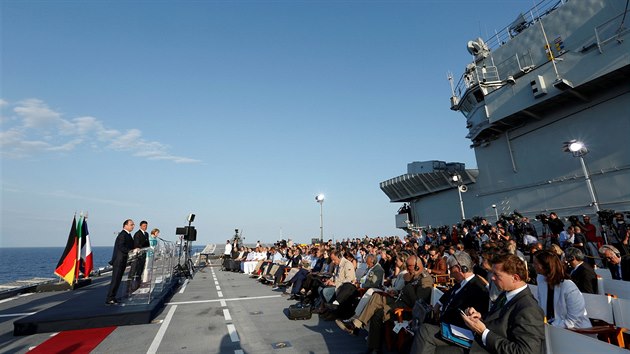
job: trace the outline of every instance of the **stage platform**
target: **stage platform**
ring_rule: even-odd
[[[106,277],[86,287],[74,291],[68,300],[52,307],[15,321],[13,335],[18,336],[29,335],[37,333],[57,332],[68,330],[143,324],[148,324],[157,316],[164,307],[165,302],[171,297],[178,284],[177,278],[171,282],[170,286],[154,297],[150,303],[141,304],[135,303],[122,303],[118,305],[106,305],[105,300],[110,278]]]

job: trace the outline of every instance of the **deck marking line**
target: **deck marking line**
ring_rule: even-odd
[[[218,297],[223,297],[223,295],[221,291],[218,291]]]
[[[183,284],[181,290],[178,292],[181,294],[183,294],[188,284],[189,280],[190,279],[186,279]]]
[[[224,317],[225,317],[225,321],[232,321],[231,314],[230,314],[228,309],[223,309]]]
[[[227,327],[230,338],[232,342],[240,342],[240,340],[238,334],[234,325],[232,324],[228,324]]]
[[[9,317],[27,316],[29,316],[34,314],[37,312],[32,312],[28,313],[22,313],[4,314],[0,315],[0,318]]]
[[[217,291],[220,291],[221,289],[219,285],[217,285],[216,288]]]
[[[159,347],[169,325],[175,311],[178,305],[174,305],[176,306],[171,307],[159,329],[155,337],[148,350],[147,349],[147,354],[152,354],[156,353]]]
[[[222,307],[226,307],[227,305],[225,300],[220,300],[220,304]]]
[[[164,304],[167,305],[167,306],[191,304],[207,303],[225,301],[237,301],[250,300],[265,299],[272,298],[281,297],[281,295],[269,295],[267,296],[250,297],[236,298],[221,299],[201,300],[189,301],[175,302],[171,302]]]
[[[0,299],[0,303],[3,303],[20,298],[20,297],[24,297],[33,295],[35,293],[27,293],[23,294],[19,294],[16,296],[1,300]]]

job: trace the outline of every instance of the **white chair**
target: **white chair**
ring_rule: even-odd
[[[604,278],[598,275],[597,276],[598,292],[599,293],[597,294],[604,295],[606,294],[605,289]]]
[[[615,315],[614,306],[613,304],[615,300],[619,300],[610,295],[588,294],[583,294],[588,315],[589,318],[596,321],[594,326],[590,328],[572,328],[571,331],[582,334],[591,335],[598,335],[610,344],[616,343],[618,346],[623,348],[625,345],[623,334],[628,325],[618,320],[621,315]],[[618,305],[620,313],[624,311],[623,308],[629,300],[626,300]],[[626,314],[626,318],[630,319],[630,314]],[[605,322],[599,323],[601,321]]]
[[[597,275],[600,276],[605,279],[612,279],[612,276],[610,270],[607,268],[596,268],[594,270]]]
[[[591,354],[598,353],[615,354],[628,353],[625,349],[618,347],[579,333],[561,328],[545,324],[546,350],[546,354],[564,354],[568,353],[575,354]]]
[[[630,299],[630,281],[619,280],[609,279],[604,279],[604,289],[605,293],[617,296],[617,297],[626,299]]]
[[[615,324],[615,319],[613,313],[612,300],[612,296],[608,295],[604,295],[583,293],[584,298],[587,312],[589,318],[604,321],[610,324]]]
[[[528,284],[529,289],[531,292],[534,298],[538,301],[537,286],[538,285]]]

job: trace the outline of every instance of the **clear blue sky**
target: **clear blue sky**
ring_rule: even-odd
[[[226,241],[235,228],[243,229],[247,241],[273,242],[282,236],[303,242],[319,235],[319,208],[314,195],[324,192],[324,238],[403,234],[394,227],[394,215],[400,205],[390,203],[378,183],[406,172],[406,163],[433,159],[462,162],[476,167],[463,116],[449,110],[450,89],[445,75],[450,69],[458,79],[470,58],[466,50],[467,41],[502,28],[533,5],[531,1],[58,1],[0,1],[1,33],[0,91],[1,195],[0,246],[64,246],[74,211],[88,211],[93,246],[111,245],[125,218],[149,220],[149,228],[159,227],[164,238],[174,239],[174,228],[185,225],[187,213],[197,213],[198,244]]]

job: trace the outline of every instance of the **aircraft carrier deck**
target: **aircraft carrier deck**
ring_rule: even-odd
[[[339,330],[333,321],[323,321],[315,314],[310,320],[298,321],[289,320],[286,315],[288,306],[294,303],[281,294],[280,290],[275,291],[244,274],[221,271],[219,265],[210,265],[197,270],[193,279],[183,282],[167,302],[160,313],[148,324],[113,327],[103,335],[101,341],[93,345],[92,353],[310,353],[362,353],[368,351],[364,332],[358,336],[351,336]],[[40,333],[24,336],[14,336],[14,321],[45,310],[66,301],[72,301],[73,297],[86,296],[86,292],[104,293],[109,284],[110,276],[102,276],[94,279],[92,284],[82,289],[71,291],[21,294],[0,301],[0,352],[7,353],[46,352],[82,352],[82,338],[88,335],[72,331],[62,332],[52,337],[55,333]],[[48,339],[59,338],[56,344]],[[98,303],[105,307],[104,299]]]

